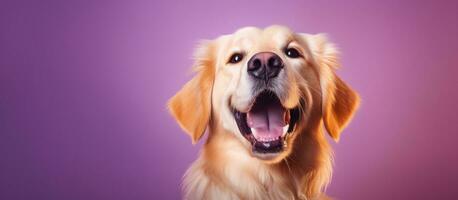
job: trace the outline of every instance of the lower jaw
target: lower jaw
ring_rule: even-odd
[[[277,146],[264,147],[262,141],[260,141],[256,140],[252,134],[244,134],[245,139],[249,142],[249,148],[251,148],[251,153],[253,157],[269,162],[275,162],[282,159],[278,159],[282,156],[281,155],[285,153],[287,148],[287,141],[286,141],[288,134],[292,134],[290,133],[285,134],[287,135],[282,136],[280,140],[273,143]]]
[[[281,153],[282,152],[272,153],[264,153],[252,152],[253,156],[259,159],[266,161],[274,162],[275,159],[278,158]]]
[[[288,153],[288,152],[287,148],[283,148],[281,151],[277,152],[261,153],[256,151],[252,151],[251,153],[252,157],[253,157],[262,161],[267,164],[275,164],[281,161],[285,158]]]

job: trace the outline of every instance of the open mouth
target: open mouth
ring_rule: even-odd
[[[286,137],[293,132],[299,117],[299,108],[287,109],[283,107],[277,95],[272,92],[264,91],[257,96],[254,103],[247,113],[240,112],[234,109],[234,116],[239,129],[243,136],[251,143],[253,152],[265,154],[268,153],[277,153],[282,151],[286,145]]]

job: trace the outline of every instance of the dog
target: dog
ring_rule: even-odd
[[[294,33],[287,27],[275,25],[263,29],[252,27],[242,28],[232,34],[221,36],[213,40],[203,41],[195,51],[195,76],[178,91],[168,102],[169,111],[195,144],[207,132],[207,138],[198,158],[185,173],[183,181],[184,199],[248,199],[276,200],[283,199],[328,199],[324,192],[332,176],[333,153],[326,137],[324,128],[333,140],[338,141],[341,132],[351,120],[359,105],[359,95],[335,73],[339,66],[338,51],[333,43],[329,42],[325,34],[313,34]]]

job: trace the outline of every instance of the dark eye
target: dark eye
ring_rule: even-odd
[[[288,57],[293,58],[297,58],[301,56],[301,55],[296,49],[292,48],[287,48],[285,51],[285,53]]]
[[[229,62],[230,63],[234,64],[239,62],[243,59],[243,55],[239,53],[235,53],[230,57]]]

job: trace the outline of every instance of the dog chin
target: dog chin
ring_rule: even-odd
[[[272,164],[277,163],[284,159],[288,154],[286,149],[281,152],[275,153],[262,153],[252,152],[252,154],[251,154],[253,157],[263,161],[268,164]]]

